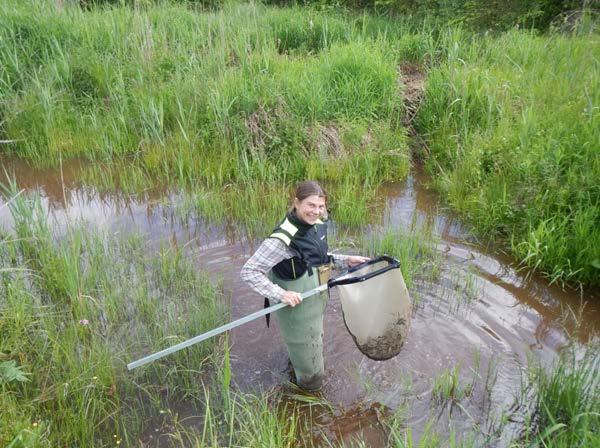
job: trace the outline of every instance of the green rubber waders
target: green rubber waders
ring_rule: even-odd
[[[291,362],[294,369],[298,386],[307,391],[317,391],[322,387],[324,372],[323,349],[323,318],[328,296],[328,290],[323,293],[307,298],[300,304],[293,307],[286,307],[275,312],[274,316],[277,321],[287,347]],[[313,267],[313,275],[309,276],[307,271],[301,278],[293,280],[282,280],[272,273],[269,273],[269,278],[276,284],[285,289],[301,293],[310,290],[319,286],[318,274],[317,269]]]

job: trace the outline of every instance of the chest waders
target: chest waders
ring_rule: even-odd
[[[287,347],[290,360],[294,369],[298,386],[307,391],[315,391],[320,389],[323,383],[324,371],[323,348],[323,318],[329,293],[325,291],[319,294],[304,300],[294,307],[286,307],[275,312],[274,314]],[[267,275],[274,283],[285,289],[301,293],[316,288],[319,284],[318,268],[312,268],[314,275],[308,275],[308,270],[300,278],[289,280],[281,279],[271,272]]]
[[[328,254],[327,235],[327,224],[319,220],[314,224],[310,225],[297,218],[292,211],[274,230],[270,237],[280,240],[289,247],[294,256],[275,265],[267,275],[271,281],[286,290],[303,293],[313,289],[327,282],[331,258]],[[290,359],[295,372],[297,383],[303,390],[314,391],[320,389],[323,381],[324,372],[323,349],[323,317],[329,292],[325,291],[308,299],[293,307],[286,307],[274,313],[287,347]]]

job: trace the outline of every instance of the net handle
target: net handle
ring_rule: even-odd
[[[328,280],[328,287],[331,288],[335,286],[352,284],[362,282],[382,274],[391,270],[400,268],[400,262],[394,258],[386,255],[382,255],[348,269],[348,274],[351,274],[367,266],[378,263],[382,261],[385,261],[389,264],[377,270],[363,275],[349,278],[347,277]]]

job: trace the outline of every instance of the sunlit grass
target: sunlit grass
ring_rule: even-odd
[[[373,187],[386,178],[401,179],[408,171],[408,150],[400,123],[402,108],[396,66],[404,50],[382,37],[393,24],[364,18],[370,26],[357,27],[353,18],[298,8],[284,10],[253,4],[231,4],[216,12],[199,13],[183,5],[160,4],[143,8],[114,7],[85,10],[67,4],[61,11],[50,1],[26,5],[11,1],[0,7],[2,47],[0,51],[1,135],[12,143],[4,148],[39,164],[56,166],[59,160],[79,156],[104,164],[90,172],[87,179],[107,186],[134,189],[159,182],[218,187],[255,181],[284,183],[318,175],[320,180],[349,181],[355,174],[370,179],[364,187]]]
[[[598,51],[597,34],[574,36],[557,35],[539,36],[531,33],[514,31],[501,36],[466,40],[446,35],[447,58],[429,73],[425,100],[418,117],[418,128],[427,138],[431,152],[427,164],[438,188],[445,193],[451,205],[469,219],[479,231],[503,243],[528,267],[545,273],[552,281],[597,284],[600,240],[598,179],[600,175],[598,160],[599,123],[598,104],[600,100],[598,61],[594,56]]]

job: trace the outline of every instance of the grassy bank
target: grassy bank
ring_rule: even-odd
[[[418,128],[430,143],[426,163],[437,187],[444,192],[450,204],[472,222],[476,229],[508,247],[523,264],[542,272],[554,281],[580,282],[598,286],[600,255],[600,189],[597,182],[600,177],[600,116],[598,109],[600,98],[600,68],[597,58],[600,48],[597,34],[539,36],[532,33],[513,31],[498,37],[484,37],[447,43],[448,57],[429,73],[425,101],[418,115]]]
[[[126,183],[133,167],[139,178],[137,185],[162,181],[214,187],[253,181],[282,185],[293,180],[312,177],[367,190],[387,179],[402,179],[407,173],[409,164],[405,133],[399,122],[402,110],[396,66],[412,44],[390,45],[376,21],[364,22],[313,11],[267,8],[252,4],[230,6],[217,12],[199,13],[182,5],[161,4],[139,9],[119,7],[84,10],[69,5],[58,9],[53,2],[8,2],[1,5],[0,94],[0,137],[13,142],[1,148],[41,164],[58,166],[59,160],[77,156],[105,163],[105,169],[89,177],[110,187]]]

